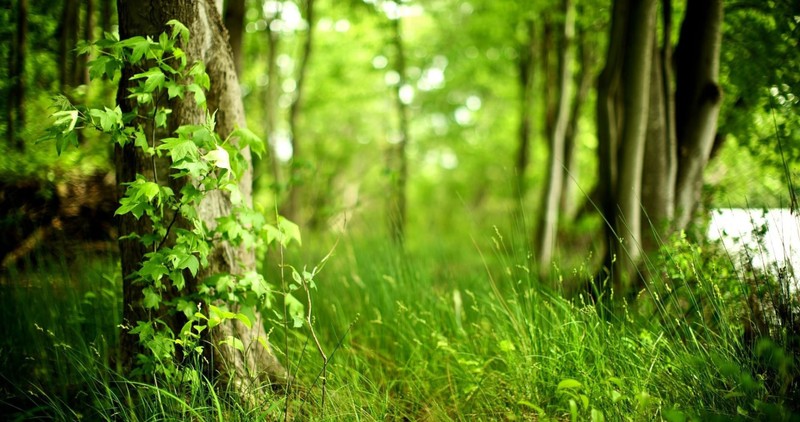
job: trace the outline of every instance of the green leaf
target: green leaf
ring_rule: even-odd
[[[162,140],[162,144],[157,147],[157,150],[162,151],[167,151],[174,162],[178,162],[186,158],[194,159],[199,156],[199,151],[197,145],[190,139],[181,137],[177,138],[167,138]]]
[[[62,129],[62,133],[66,134],[67,133],[73,131],[76,125],[79,113],[78,114],[78,110],[73,109],[71,110],[64,110],[53,113],[52,117],[56,118],[54,125],[61,127],[66,126],[66,128]]]
[[[171,99],[176,97],[183,98],[184,87],[172,80],[168,80],[170,81],[166,81],[165,86],[167,89],[168,94],[168,98]]]
[[[147,201],[151,201],[160,193],[159,185],[154,182],[147,181],[141,184],[139,188],[141,195],[143,195],[149,200]]]
[[[104,75],[111,79],[115,77],[117,72],[122,68],[122,62],[114,57],[106,55],[101,55],[88,63],[89,67],[89,74],[91,79],[94,80],[101,79]]]
[[[242,322],[248,329],[252,329],[252,324],[250,320],[247,316],[242,313],[238,313],[233,317],[236,319]]]
[[[303,326],[304,322],[303,314],[304,308],[303,304],[300,302],[290,294],[286,294],[284,297],[284,302],[287,309],[293,321],[293,328],[299,328]]]
[[[213,165],[219,168],[224,169],[231,171],[230,159],[229,154],[223,147],[217,145],[217,148],[207,153],[204,158]]]
[[[178,34],[179,35],[183,43],[187,43],[189,40],[189,32],[188,28],[179,21],[174,19],[167,21],[167,25],[172,27],[172,32],[171,36],[174,40]]]
[[[544,409],[540,407],[535,405],[529,401],[527,400],[519,400],[517,403],[518,405],[526,407],[535,411],[540,415],[545,415],[545,413]]]
[[[285,246],[292,240],[296,241],[298,245],[302,245],[301,235],[300,230],[298,225],[283,217],[279,215],[278,220],[278,228],[284,235],[286,239],[280,242]]]
[[[204,64],[201,62],[196,62],[192,67],[189,72],[189,76],[193,77],[195,83],[207,91],[210,87],[210,79],[207,73],[206,73]]]
[[[159,306],[162,300],[160,293],[155,292],[151,287],[147,287],[143,289],[144,298],[143,296],[143,306],[146,308],[157,309]]]
[[[145,58],[147,53],[155,43],[149,37],[135,36],[120,42],[119,45],[122,47],[131,49],[129,63],[136,64],[143,58]]]
[[[502,340],[499,344],[499,346],[500,350],[507,353],[516,350],[515,346],[514,345],[511,341],[507,340]]]
[[[176,264],[176,268],[181,269],[188,269],[192,275],[192,276],[196,276],[199,268],[199,261],[194,255],[188,254],[183,256],[182,256],[178,263]]]
[[[194,98],[196,103],[199,108],[206,109],[206,97],[204,92],[202,88],[196,84],[190,84],[186,86],[186,89],[194,94]]]
[[[565,379],[558,383],[557,390],[572,389],[578,389],[582,387],[582,383],[574,379]]]
[[[176,309],[181,312],[185,315],[187,319],[191,318],[197,311],[197,304],[192,301],[190,301],[183,299],[178,299]],[[187,324],[191,323],[193,321],[189,321]]]
[[[237,338],[232,336],[228,336],[226,339],[219,342],[220,345],[228,344],[237,350],[241,352],[244,352],[244,346],[241,340]]]
[[[156,127],[166,127],[166,124],[167,116],[172,113],[172,109],[159,108],[156,113],[155,118]]]
[[[123,129],[122,112],[119,106],[118,106],[113,109],[106,107],[102,110],[98,109],[92,109],[88,111],[89,115],[99,120],[99,125],[104,133],[111,133],[122,128]]]
[[[230,135],[232,137],[239,137],[239,144],[240,148],[250,147],[252,152],[256,154],[259,158],[266,151],[265,144],[261,138],[245,127],[236,128]]]
[[[135,74],[130,80],[135,80],[139,79],[146,78],[143,88],[146,93],[151,93],[158,89],[163,87],[165,82],[166,78],[161,69],[157,67],[153,67],[142,73]]]
[[[79,146],[78,141],[77,132],[72,131],[65,134],[58,134],[56,137],[56,146],[57,154],[59,155],[65,150],[67,146],[71,145],[75,147]]]

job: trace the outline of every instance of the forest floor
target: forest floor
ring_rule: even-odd
[[[322,237],[306,241],[304,247],[287,251],[283,264],[312,268],[333,248],[333,253],[316,280],[311,304],[315,329],[330,360],[323,394],[322,359],[312,346],[308,327],[283,328],[278,304],[270,319],[272,344],[301,386],[298,394],[264,393],[263,400],[249,404],[204,382],[187,385],[146,385],[127,380],[115,372],[121,305],[117,257],[106,251],[64,258],[42,257],[27,269],[6,272],[0,285],[0,415],[9,420],[36,419],[85,420],[277,420],[288,414],[299,420],[774,420],[795,420],[799,417],[796,361],[787,345],[766,338],[750,345],[740,306],[720,286],[740,283],[730,265],[709,262],[689,243],[675,243],[664,271],[670,274],[669,283],[650,287],[632,303],[619,302],[611,310],[563,287],[569,280],[589,278],[586,267],[555,274],[553,282],[543,286],[529,273],[527,257],[495,231],[484,248],[475,244],[430,242],[427,246],[402,252],[382,239]],[[277,290],[282,285],[279,258],[271,255],[262,268]]]

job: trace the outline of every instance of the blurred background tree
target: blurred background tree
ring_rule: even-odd
[[[609,60],[608,45],[633,51],[631,42],[615,40],[611,28],[614,7],[624,8],[627,3],[598,1],[376,0],[333,2],[322,0],[227,0],[225,17],[236,59],[249,126],[269,139],[271,154],[256,164],[255,199],[264,210],[276,209],[299,222],[304,229],[319,233],[348,231],[351,235],[401,233],[406,248],[458,241],[451,235],[468,226],[484,232],[495,226],[511,231],[514,243],[531,251],[532,264],[547,274],[552,259],[578,263],[591,253],[597,263],[607,249],[601,215],[619,205],[618,198],[603,189],[598,170],[612,158],[598,158],[598,78]],[[95,58],[73,54],[103,32],[117,32],[115,2],[107,0],[65,0],[47,5],[16,0],[0,13],[4,42],[0,47],[0,94],[9,100],[2,103],[0,177],[5,188],[29,186],[24,195],[3,195],[3,232],[12,234],[11,252],[57,214],[58,186],[111,173],[110,147],[87,133],[82,139],[85,147],[56,159],[48,148],[33,146],[45,130],[51,95],[63,91],[77,103],[94,104],[113,97],[117,81],[87,83],[86,62]],[[704,209],[727,206],[774,207],[788,204],[786,180],[800,154],[797,126],[798,44],[798,5],[790,1],[757,2],[738,0],[725,3],[718,80],[723,99],[709,166],[698,207],[688,207],[673,230],[692,226]],[[654,23],[648,34],[651,68],[662,73],[643,78],[665,82],[645,84],[673,91],[680,85],[679,37],[689,9],[686,2],[654,1],[649,12]],[[650,209],[640,224],[643,234],[674,214]],[[632,197],[627,208],[636,209],[652,195],[669,193],[645,181],[641,197]],[[12,212],[37,198],[39,207],[50,203],[49,213]],[[642,154],[644,172],[651,175],[657,160]]]

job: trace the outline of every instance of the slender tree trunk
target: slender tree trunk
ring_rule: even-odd
[[[607,249],[604,261],[604,268],[612,272],[618,248],[618,239],[615,225],[617,213],[616,196],[617,198],[618,156],[623,110],[621,102],[621,78],[628,28],[628,18],[629,0],[616,0],[613,6],[610,35],[605,65],[598,79],[596,112],[598,135],[598,188],[605,232]],[[604,291],[607,286],[592,286]]]
[[[94,40],[93,31],[94,33],[95,21],[94,17],[95,11],[94,0],[85,0],[85,15],[83,31],[83,40],[87,43],[92,43]],[[88,85],[89,79],[88,63],[92,58],[87,54],[78,58],[79,62],[77,78],[80,84]]]
[[[276,19],[276,15],[267,20],[267,27],[266,31],[268,47],[267,55],[268,79],[265,102],[266,124],[266,131],[270,148],[270,161],[273,177],[273,184],[275,187],[275,191],[280,197],[286,188],[283,180],[280,161],[277,156],[277,141],[276,137],[278,109],[278,102],[280,78],[279,70],[277,64],[277,55],[280,43],[280,38],[279,34],[271,29],[271,24]]]
[[[572,41],[574,37],[575,24],[574,10],[571,0],[563,0],[562,4],[564,16],[561,51],[559,58],[559,64],[560,74],[558,78],[560,90],[557,111],[554,123],[553,131],[550,135],[550,150],[546,188],[544,194],[541,218],[536,239],[540,274],[544,275],[548,274],[553,256],[558,226],[560,198],[561,200],[564,172],[564,148],[565,138],[570,117],[570,104],[572,97],[572,87],[573,81],[572,71],[573,53]]]
[[[579,51],[581,70],[577,82],[578,90],[575,96],[570,113],[570,119],[565,136],[564,149],[564,155],[565,165],[560,206],[561,214],[567,218],[572,218],[576,212],[575,195],[580,170],[577,164],[577,135],[582,109],[594,81],[594,74],[595,56],[586,34],[586,30],[578,28],[576,32],[577,38],[577,47]]]
[[[234,58],[235,67],[238,75],[241,79],[242,73],[242,48],[244,28],[245,0],[226,0],[225,5],[224,22],[230,37],[230,42]]]
[[[14,40],[14,47],[10,53],[9,76],[11,87],[9,98],[8,121],[7,133],[9,144],[21,151],[25,149],[24,141],[20,133],[25,125],[25,96],[26,84],[25,69],[28,41],[28,0],[17,0],[16,30]]]
[[[676,228],[682,229],[687,226],[699,201],[703,172],[708,161],[714,144],[718,117],[722,100],[722,92],[718,82],[723,6],[723,0],[694,0],[688,3],[680,34],[680,42],[675,52],[676,70],[675,114],[679,161],[676,186]]]
[[[403,100],[401,94],[403,87],[407,84],[406,67],[406,58],[404,50],[402,34],[402,18],[398,17],[392,20],[393,37],[392,42],[396,51],[395,70],[400,77],[396,89],[396,102],[398,117],[398,139],[393,152],[390,152],[390,168],[392,180],[388,209],[390,232],[394,240],[399,244],[403,244],[405,236],[406,212],[406,189],[408,170],[406,147],[409,142],[409,114],[407,105]]]
[[[203,60],[212,83],[207,96],[208,111],[216,112],[216,130],[224,139],[236,126],[245,127],[244,111],[231,51],[219,11],[210,0],[191,2],[176,0],[141,3],[133,0],[118,0],[118,6],[121,38],[142,35],[156,36],[166,30],[166,21],[176,18],[189,28],[192,40],[183,48],[189,61]],[[239,391],[245,391],[248,386],[268,382],[284,383],[289,376],[269,348],[262,347],[259,338],[267,339],[262,319],[258,313],[250,329],[237,320],[225,322],[211,332],[214,368],[225,382],[232,382]],[[124,281],[124,323],[130,326],[145,316],[141,301],[141,287],[132,285],[130,275],[137,270],[146,251],[136,241],[120,240],[120,248]],[[209,257],[209,266],[197,279],[219,273],[241,274],[255,267],[254,251],[220,242]],[[130,144],[116,150],[118,183],[130,182],[137,173],[149,176],[166,170],[167,164],[154,163],[135,151]],[[198,216],[210,227],[216,225],[217,218],[227,214],[232,209],[228,195],[214,190],[198,206]],[[168,119],[171,129],[183,124],[197,124],[203,121],[205,112],[196,107],[193,100],[188,98],[170,104],[173,111]],[[137,232],[147,232],[151,224],[144,218],[138,221],[127,214],[121,221],[121,235]],[[134,336],[124,333],[122,341],[124,358],[129,369],[139,347]],[[133,105],[125,95],[133,69],[125,68],[123,73],[117,101],[124,110],[130,110]],[[241,178],[239,187],[246,202],[251,201],[252,170]],[[244,352],[218,343],[229,336],[240,339],[244,346]],[[246,148],[242,153],[249,162],[250,154]],[[169,178],[158,177],[163,184]]]
[[[528,40],[520,45],[519,59],[518,63],[519,79],[520,117],[518,133],[518,147],[515,167],[517,186],[517,192],[521,204],[527,190],[525,182],[525,176],[530,159],[530,149],[533,121],[532,108],[534,96],[533,91],[533,83],[534,59],[536,50],[535,21],[527,18],[525,25]]]
[[[300,172],[303,161],[303,143],[300,135],[299,122],[304,90],[309,63],[312,53],[314,28],[314,0],[306,0],[305,6],[305,18],[308,25],[308,32],[304,43],[296,80],[295,94],[289,110],[289,125],[292,138],[292,163],[290,167],[290,179],[292,183],[296,182],[301,178]],[[300,206],[299,202],[301,194],[297,184],[290,184],[284,215],[290,218],[298,219]]]
[[[59,79],[61,88],[76,85],[74,64],[76,61],[74,51],[77,41],[77,35],[79,27],[79,4],[78,0],[64,0],[61,18],[57,32],[59,40],[58,57]]]
[[[664,237],[669,235],[671,222],[674,216],[675,192],[675,184],[677,168],[676,144],[674,128],[671,75],[671,3],[667,0],[662,5],[663,36],[662,41],[663,47],[659,50],[657,41],[654,37],[654,48],[652,53],[650,107],[649,111],[645,160],[647,164],[647,171],[643,173],[642,186],[642,219],[645,225],[642,235],[643,251],[655,251],[662,242]]]
[[[549,139],[554,131],[555,122],[559,99],[558,96],[558,59],[559,55],[556,47],[559,42],[556,32],[556,25],[549,12],[544,15],[543,33],[541,45],[541,57],[540,61],[542,73],[544,77],[543,93],[544,113],[544,137]]]
[[[101,27],[103,32],[112,32],[112,17],[114,13],[114,0],[100,0],[100,11]]]
[[[625,82],[623,97],[625,115],[621,140],[621,156],[619,164],[619,176],[617,188],[619,211],[615,225],[617,233],[622,239],[624,252],[620,258],[615,280],[616,286],[625,286],[638,263],[641,252],[641,191],[643,162],[648,115],[650,88],[650,72],[652,61],[652,49],[655,30],[656,0],[642,0],[633,2],[631,10],[627,49],[622,77]]]

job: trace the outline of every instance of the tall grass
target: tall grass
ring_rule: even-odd
[[[788,398],[777,395],[754,358],[743,351],[740,321],[720,283],[736,275],[720,261],[709,262],[698,249],[679,242],[666,248],[663,261],[651,261],[651,270],[665,274],[635,304],[625,305],[611,316],[580,296],[565,299],[558,280],[589,278],[588,270],[566,270],[545,287],[529,272],[527,253],[510,245],[499,229],[475,243],[468,239],[434,240],[400,251],[380,237],[342,238],[312,290],[314,327],[330,360],[326,379],[327,399],[322,409],[322,362],[308,330],[274,327],[270,338],[302,387],[289,396],[264,391],[261,403],[250,403],[200,377],[177,386],[129,381],[115,372],[116,345],[121,302],[115,257],[111,256],[51,261],[32,270],[4,275],[2,286],[0,356],[4,385],[0,399],[8,416],[27,418],[138,420],[167,419],[204,420],[273,420],[285,418],[337,420],[724,420],[772,417],[790,420]],[[330,237],[307,238],[304,249],[289,252],[285,262],[299,268],[317,263],[335,243]],[[280,279],[276,271],[268,278]]]

